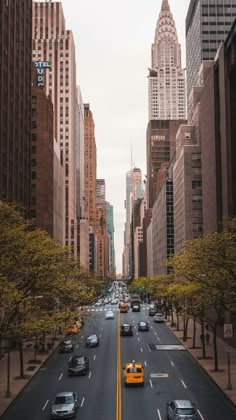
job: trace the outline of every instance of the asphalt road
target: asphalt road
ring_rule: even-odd
[[[180,343],[165,324],[155,324],[152,318],[148,316],[148,311],[146,306],[138,313],[119,314],[121,322],[130,322],[134,327],[134,337],[120,337],[121,359],[121,368],[124,366],[125,362],[134,360],[139,361],[143,364],[145,372],[145,387],[125,387],[123,381],[123,373],[121,369],[121,416],[117,418],[116,408],[117,404],[117,341],[117,320],[118,312],[114,305],[115,320],[104,320],[104,308],[97,308],[91,311],[91,318],[87,320],[85,325],[79,336],[74,338],[77,347],[73,354],[86,354],[90,362],[90,368],[87,376],[77,377],[68,377],[67,368],[71,354],[60,354],[56,351],[43,366],[1,418],[5,420],[39,420],[50,419],[50,404],[55,395],[61,391],[74,391],[78,393],[79,407],[77,417],[81,420],[159,420],[166,419],[166,403],[173,399],[188,399],[195,403],[201,420],[236,420],[236,410],[224,395],[195,361],[187,351],[179,349]],[[100,347],[88,349],[84,347],[85,336],[95,332],[100,338]],[[148,320],[150,325],[150,332],[138,332],[137,327],[138,320]]]

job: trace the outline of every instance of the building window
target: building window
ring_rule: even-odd
[[[36,121],[32,121],[32,129],[36,129],[37,127],[37,122]]]
[[[36,141],[37,139],[37,134],[36,133],[32,133],[31,139],[33,140],[31,141]]]

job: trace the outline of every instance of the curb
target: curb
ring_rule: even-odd
[[[228,400],[231,405],[232,405],[235,410],[236,407],[236,403],[225,393],[224,389],[220,387],[220,385],[216,382],[215,381],[208,371],[203,367],[196,357],[194,357],[194,356],[187,345],[182,342],[180,338],[176,335],[174,333],[171,327],[167,324],[166,325],[168,328],[177,339],[180,343],[180,344],[184,346],[193,360],[202,370],[208,377],[216,386],[219,390],[219,391],[223,392],[223,393]]]

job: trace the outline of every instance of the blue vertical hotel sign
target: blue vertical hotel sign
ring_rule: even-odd
[[[33,64],[35,65],[37,72],[37,86],[40,87],[44,87],[44,70],[47,69],[51,69],[51,62],[47,61],[34,61]]]

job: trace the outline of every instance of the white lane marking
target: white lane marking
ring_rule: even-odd
[[[72,357],[72,355],[69,359],[69,363],[71,361]]]
[[[144,363],[146,367],[147,365],[146,361],[145,360]]]
[[[157,335],[157,332],[154,332],[155,335]]]
[[[160,420],[162,420],[162,419],[159,409],[157,409],[157,413]]]
[[[171,361],[172,366],[175,366],[173,362]]]
[[[44,411],[46,407],[49,402],[49,400],[47,400],[42,410]]]
[[[100,339],[102,337],[101,333],[100,335]]]
[[[91,377],[91,370],[89,374],[89,380]]]
[[[182,383],[185,388],[186,390],[187,388],[187,387],[184,382],[185,381],[181,380]]]
[[[58,381],[60,381],[63,375],[63,373],[62,373],[59,378]]]
[[[94,362],[96,359],[96,355],[94,355]]]
[[[82,407],[84,403],[85,399],[84,396],[81,403],[81,406],[79,407]]]
[[[137,337],[138,341],[140,341],[140,339],[141,338]]]
[[[153,388],[153,385],[151,379],[149,379],[151,388]]]
[[[140,348],[141,352],[143,352],[143,350],[144,349]]]
[[[197,409],[197,411],[202,420],[204,420],[204,418],[201,413],[199,409]]]
[[[82,334],[81,338],[83,339],[84,338]]]
[[[76,345],[76,350],[79,346],[80,345]]]
[[[157,335],[157,340],[160,341],[160,339]]]
[[[147,344],[147,346],[150,353],[151,351],[150,346]]]

